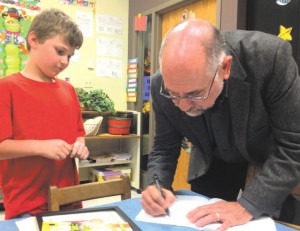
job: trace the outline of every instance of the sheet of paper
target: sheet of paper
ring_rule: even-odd
[[[16,221],[16,224],[19,230],[20,231],[29,231],[27,230],[35,231],[39,231],[38,223],[37,222],[36,217],[33,216],[33,217],[26,218],[18,221]]]
[[[193,196],[189,196],[179,195],[173,205],[169,208],[170,216],[157,217],[153,217],[145,213],[142,209],[139,214],[136,216],[136,220],[141,221],[154,223],[175,225],[189,227],[194,228],[200,230],[213,231],[217,229],[221,225],[220,223],[216,223],[208,225],[202,228],[198,227],[191,223],[189,221],[186,217],[187,213],[197,207],[203,205],[216,202],[221,199],[211,199],[209,200],[203,197]],[[255,220],[243,225],[230,228],[229,231],[246,231],[261,230],[276,231],[275,222],[270,218],[260,218],[262,219]]]

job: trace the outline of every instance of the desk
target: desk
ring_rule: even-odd
[[[100,206],[100,207],[105,206],[118,206],[128,217],[134,221],[141,230],[146,231],[152,230],[159,231],[195,231],[195,229],[185,227],[181,227],[169,225],[165,225],[135,221],[135,218],[142,208],[141,205],[141,198],[134,198],[122,201],[108,204]],[[3,231],[18,231],[18,229],[15,223],[17,221],[21,219],[13,219],[11,220],[1,221],[0,224],[0,230]],[[296,229],[293,229],[283,225],[276,223],[276,227],[277,231],[296,231]],[[200,195],[193,192],[186,190],[181,190],[176,192],[176,195]]]

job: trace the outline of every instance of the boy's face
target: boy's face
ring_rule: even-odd
[[[41,42],[36,39],[31,41],[32,42],[30,54],[33,57],[39,72],[46,77],[50,77],[52,78],[59,74],[62,71],[69,65],[69,61],[72,55],[74,55],[75,48],[70,46],[69,44],[65,42],[62,36],[58,35]]]

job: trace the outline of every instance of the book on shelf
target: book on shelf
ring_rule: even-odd
[[[129,166],[125,165],[120,165],[118,166],[108,167],[104,167],[98,166],[100,167],[94,167],[89,169],[90,173],[89,177],[91,182],[99,182],[108,181],[114,179],[120,178],[122,174],[128,174],[130,178],[131,173],[131,169]]]
[[[124,160],[122,161],[127,160],[131,160],[132,157],[131,154],[123,152],[124,153],[116,153],[114,156],[113,154],[112,161],[117,161]]]
[[[104,153],[96,155],[91,155],[90,154],[89,159],[80,161],[80,164],[85,164],[96,163],[104,163],[122,161],[130,161],[132,157],[132,155],[128,153],[124,152],[114,152],[112,153]]]

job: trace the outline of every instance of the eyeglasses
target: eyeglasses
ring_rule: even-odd
[[[166,89],[165,88],[163,84],[163,81],[161,82],[160,93],[163,96],[169,99],[173,100],[177,100],[186,99],[192,101],[203,101],[207,99],[209,95],[214,82],[217,75],[218,71],[220,67],[220,65],[219,65],[214,75],[213,79],[207,92],[206,95],[202,96],[197,96],[195,97],[190,95],[184,96],[179,96],[171,95],[169,91]]]

